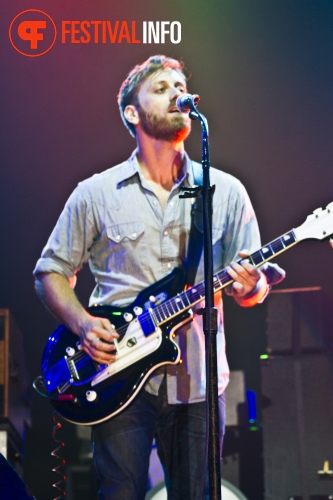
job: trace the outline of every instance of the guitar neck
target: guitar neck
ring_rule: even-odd
[[[156,324],[160,325],[172,318],[191,308],[205,298],[205,282],[203,281],[193,287],[164,302],[150,311]],[[295,234],[295,230],[291,230],[280,237],[269,243],[242,260],[246,260],[256,267],[258,267],[295,245],[299,242]],[[216,273],[213,277],[213,288],[215,293],[221,290],[234,281],[229,275],[226,268]]]

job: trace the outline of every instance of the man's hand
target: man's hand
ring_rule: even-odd
[[[85,352],[95,361],[101,364],[109,364],[116,360],[116,349],[113,341],[119,337],[118,334],[108,319],[91,316],[89,318],[82,326],[79,330],[79,336],[81,341],[81,345]]]
[[[247,250],[243,250],[239,253],[239,257],[243,259],[240,263],[235,262],[231,262],[227,269],[228,274],[235,281],[224,289],[227,295],[232,295],[238,304],[244,307],[250,307],[264,300],[270,289],[265,276],[261,271],[247,261],[246,259],[251,253]]]
[[[241,299],[250,294],[254,291],[259,281],[263,277],[260,271],[246,260],[243,260],[239,263],[235,262],[231,262],[227,269],[228,274],[235,282],[227,287],[225,291],[229,295],[233,295],[236,300]],[[239,257],[245,259],[249,256],[249,252],[247,250],[243,250],[239,253]]]
[[[107,318],[103,318],[95,317],[89,314],[79,301],[73,289],[74,279],[68,279],[64,276],[54,272],[52,273],[41,273],[36,276],[36,291],[43,302],[58,320],[66,325],[68,329],[79,336],[82,349],[95,361],[101,364],[108,364],[112,362],[116,359],[115,350],[113,340],[120,337]]]
[[[267,263],[257,268],[248,262],[247,258],[251,253],[247,250],[243,250],[239,253],[239,257],[243,259],[240,263],[232,262],[226,270],[234,282],[225,288],[226,295],[232,295],[238,304],[244,307],[250,307],[263,301],[269,292],[271,285],[275,285],[284,280],[286,272],[276,264]]]

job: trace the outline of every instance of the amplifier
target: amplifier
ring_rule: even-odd
[[[265,500],[321,500],[333,498],[333,484],[331,470],[324,471],[324,464],[330,469],[329,464],[333,464],[333,393],[332,389],[333,371],[333,298],[320,288],[304,289],[282,290],[271,294],[267,300],[267,331],[268,357],[261,364],[263,440],[265,489]]]
[[[30,427],[30,412],[31,384],[26,367],[22,335],[13,318],[8,309],[0,309],[0,419],[3,418],[9,421],[17,434],[23,439],[26,424]]]

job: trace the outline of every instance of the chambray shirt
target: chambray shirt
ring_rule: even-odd
[[[109,303],[115,306],[124,306],[133,302],[139,292],[169,274],[175,267],[187,263],[188,243],[191,220],[191,206],[193,199],[179,199],[181,185],[191,186],[194,182],[193,168],[201,169],[201,165],[191,161],[186,154],[178,182],[174,184],[163,212],[158,199],[142,175],[134,152],[128,160],[80,183],[69,198],[35,268],[34,273],[55,272],[71,278],[87,261],[96,283],[88,305]],[[238,252],[245,248],[253,252],[260,247],[258,226],[251,203],[244,187],[235,177],[211,167],[210,180],[216,187],[213,199],[213,255],[215,272],[227,266],[231,260],[238,260]],[[156,395],[165,371],[167,375],[167,390],[169,403],[185,403],[205,400],[205,344],[201,316],[194,315],[194,320],[177,330],[175,341],[179,344],[182,355],[182,363],[163,367],[152,374],[144,387],[151,393]],[[229,371],[225,353],[225,342],[223,326],[222,295],[219,291],[215,296],[215,306],[218,310],[217,354],[218,358],[218,389],[221,394],[228,383]],[[196,282],[204,280],[203,256],[198,267]]]

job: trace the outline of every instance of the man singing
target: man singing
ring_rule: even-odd
[[[175,100],[188,90],[182,62],[159,54],[134,67],[122,84],[117,98],[123,121],[136,142],[136,150],[122,163],[81,182],[71,195],[34,270],[38,295],[55,317],[77,335],[85,352],[99,364],[112,364],[117,357],[113,342],[119,335],[106,318],[95,317],[82,306],[74,292],[76,274],[87,261],[96,282],[89,304],[109,304],[119,307],[132,303],[138,293],[167,275],[177,266],[188,266],[188,246],[191,223],[191,199],[179,199],[181,186],[192,186],[201,165],[191,160],[185,152],[184,143],[192,128],[188,113],[179,112]],[[150,374],[140,392],[123,411],[92,427],[94,464],[100,500],[139,500],[145,498],[151,448],[154,437],[164,472],[169,498],[183,500],[209,498],[208,474],[202,489],[206,432],[205,415],[205,343],[201,316],[194,315],[193,321],[177,329],[175,340],[181,348],[182,363],[160,367]],[[238,263],[240,258],[260,247],[258,227],[253,209],[243,184],[230,175],[212,167],[210,177],[216,188],[213,198],[213,254],[215,271],[228,266],[228,272],[234,282],[226,291],[242,306],[252,306],[264,299],[272,283],[280,281],[285,273],[277,267],[266,266],[263,272],[245,261]],[[226,358],[223,325],[222,296],[220,292],[214,296],[218,312],[217,355],[221,454],[225,409],[224,391],[228,382],[229,372]],[[196,272],[196,282],[203,280],[203,260],[202,256]]]

